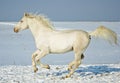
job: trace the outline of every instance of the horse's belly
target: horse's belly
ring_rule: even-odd
[[[69,48],[61,48],[53,49],[55,48],[50,49],[50,53],[63,53],[68,52],[72,50],[72,47],[67,47]]]
[[[63,42],[59,43],[53,43],[55,44],[51,45],[50,50],[51,53],[64,53],[72,50],[73,49],[72,45],[66,42],[67,43],[61,43]]]

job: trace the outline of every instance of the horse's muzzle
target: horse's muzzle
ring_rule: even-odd
[[[14,32],[18,33],[19,31],[19,29],[15,28],[14,27]]]

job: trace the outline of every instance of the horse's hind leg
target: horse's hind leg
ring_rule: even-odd
[[[76,54],[75,52],[75,59],[71,64],[70,66],[72,66],[71,70],[70,68],[70,72],[66,77],[66,78],[70,77],[74,72],[76,69],[77,68],[78,68],[81,63],[81,57],[82,53],[81,52],[77,52]]]
[[[68,66],[68,70],[70,71],[74,65],[75,63],[75,61],[72,61]],[[84,59],[84,54],[82,54],[81,57],[81,59]]]
[[[71,70],[73,65],[74,65],[74,61],[73,60],[70,64],[69,62],[68,68],[69,72]]]

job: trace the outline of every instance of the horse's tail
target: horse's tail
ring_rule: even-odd
[[[112,44],[114,44],[112,43],[117,44],[117,34],[113,31],[103,26],[98,27],[96,30],[95,30],[89,33],[89,35],[94,36],[92,37],[102,38],[106,40],[110,43]]]

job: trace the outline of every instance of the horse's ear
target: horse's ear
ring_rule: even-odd
[[[24,16],[29,16],[29,14],[28,13],[24,13]]]

